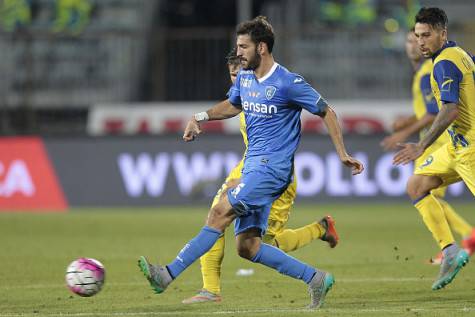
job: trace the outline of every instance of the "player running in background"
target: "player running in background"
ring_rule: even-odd
[[[463,180],[475,196],[475,88],[474,77],[475,67],[471,56],[451,41],[447,41],[447,17],[444,11],[438,8],[422,8],[416,16],[415,34],[418,40],[418,44],[424,57],[431,57],[433,62],[433,69],[431,75],[431,86],[440,110],[431,127],[419,143],[409,143],[401,144],[402,149],[394,156],[394,164],[406,164],[423,155],[424,151],[432,145],[446,129],[449,133],[451,140],[430,155],[423,164],[417,167],[415,172],[408,181],[407,191],[415,206],[421,214],[425,224],[432,233],[444,254],[439,275],[432,286],[433,290],[441,289],[451,282],[460,270],[470,260],[467,252],[459,247],[454,239],[445,215],[445,207],[431,191],[441,186],[445,186]]]
[[[353,174],[362,173],[363,165],[346,152],[341,131],[335,113],[322,97],[300,76],[289,71],[275,62],[272,53],[274,38],[272,26],[264,17],[258,17],[253,20],[241,23],[237,29],[237,54],[240,58],[242,67],[232,88],[228,99],[217,104],[207,111],[195,114],[188,124],[183,137],[185,141],[192,141],[201,131],[199,122],[207,120],[220,120],[233,117],[244,111],[245,115],[248,146],[240,181],[238,185],[222,194],[218,203],[210,209],[205,225],[196,237],[189,241],[179,253],[173,262],[165,266],[150,264],[144,256],[140,257],[139,265],[155,292],[160,293],[190,265],[209,250],[215,244],[226,228],[235,220],[235,231],[238,254],[242,257],[256,263],[260,263],[288,276],[304,281],[308,286],[311,299],[309,308],[318,308],[322,306],[327,293],[334,283],[333,274],[317,269],[290,256],[278,248],[262,242],[262,236],[266,230],[268,217],[272,202],[284,192],[292,181],[294,155],[299,142],[301,130],[300,114],[303,109],[322,117],[338,153],[341,162],[352,169]]]
[[[302,247],[308,244],[315,239],[320,239],[329,243],[330,247],[334,248],[338,242],[338,236],[335,227],[333,218],[329,216],[300,228],[294,229],[289,229],[285,228],[296,194],[297,181],[294,174],[293,181],[279,198],[273,202],[268,219],[268,225],[264,236],[263,237],[263,242],[277,247],[285,252],[293,251]],[[201,270],[203,282],[203,287],[196,295],[183,300],[182,303],[187,304],[210,302],[221,302],[221,266],[224,256],[225,240],[224,233],[211,249],[200,258]],[[226,191],[229,185],[238,181],[241,177],[241,172],[244,162],[244,157],[228,176],[212,202],[212,208],[218,203],[222,192]],[[241,66],[240,58],[236,55],[236,49],[234,49],[227,55],[227,63],[230,76],[233,85]],[[240,129],[246,148],[248,143],[247,138],[245,117],[243,112],[239,113],[240,125]]]
[[[424,59],[418,45],[414,30],[407,32],[405,49],[408,57],[415,71],[412,84],[412,89],[413,107],[414,115],[408,118],[401,118],[395,121],[393,125],[395,132],[383,140],[381,144],[385,150],[393,150],[397,149],[397,144],[405,141],[413,134],[419,132],[420,139],[421,141],[431,125],[438,112],[438,108],[437,103],[433,95],[430,83],[430,76],[432,69],[432,59]],[[439,201],[444,207],[444,212],[447,222],[452,229],[462,236],[462,246],[470,256],[475,250],[475,231],[472,226],[453,210],[449,204],[443,199],[446,193],[447,186],[441,186],[431,192]],[[415,160],[415,167],[421,166],[433,152],[451,140],[448,133],[443,133],[435,142],[424,151],[423,155]],[[435,264],[441,264],[443,253],[439,252],[434,258],[430,259],[430,263]]]

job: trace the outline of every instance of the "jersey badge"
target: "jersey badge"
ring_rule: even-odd
[[[265,89],[265,95],[267,100],[271,100],[275,94],[275,93],[277,89],[275,87],[271,86],[267,86]]]

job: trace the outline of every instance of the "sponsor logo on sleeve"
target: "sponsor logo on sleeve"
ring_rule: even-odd
[[[454,80],[450,77],[446,76],[444,76],[443,81],[441,87],[441,91],[448,92],[450,91],[451,85],[451,84]]]

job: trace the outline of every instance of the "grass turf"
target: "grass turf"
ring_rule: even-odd
[[[317,312],[302,309],[309,302],[305,284],[279,274],[268,268],[240,259],[235,253],[232,230],[226,233],[226,256],[223,264],[222,279],[223,303],[183,306],[180,300],[194,294],[201,286],[199,264],[195,263],[161,295],[155,295],[137,267],[138,256],[145,255],[153,259],[159,257],[165,263],[171,261],[184,244],[197,233],[204,221],[206,208],[109,209],[76,209],[67,214],[48,214],[6,213],[0,214],[0,317],[39,316],[65,316],[76,317],[99,316],[303,316],[314,314],[322,316],[475,316],[475,267],[469,264],[449,286],[439,291],[431,291],[431,285],[439,269],[423,263],[438,251],[436,245],[414,208],[407,203],[376,205],[326,205],[304,206],[296,204],[288,227],[298,227],[329,213],[335,217],[341,241],[337,248],[330,250],[322,241],[317,241],[291,254],[298,258],[335,274],[336,284],[328,296],[324,308]],[[65,268],[74,259],[82,256],[98,258],[106,266],[106,284],[100,294],[90,298],[81,298],[69,292],[64,285]],[[455,205],[456,210],[474,224],[473,204]],[[239,277],[234,274],[240,268],[253,268],[256,274],[249,277]]]

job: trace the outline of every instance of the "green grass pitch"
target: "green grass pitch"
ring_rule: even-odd
[[[287,316],[475,316],[475,265],[469,264],[449,286],[439,291],[431,291],[431,284],[439,269],[424,263],[438,248],[410,202],[394,204],[350,205],[295,205],[288,227],[301,226],[328,213],[335,217],[341,240],[336,249],[329,249],[325,243],[318,240],[292,254],[297,257],[324,270],[334,273],[336,280],[335,286],[328,296],[324,308],[316,312],[302,309],[308,302],[306,284],[279,274],[268,268],[240,259],[235,252],[232,230],[226,233],[226,251],[222,275],[223,303],[183,306],[180,300],[195,293],[201,286],[199,264],[195,263],[161,295],[155,295],[137,267],[137,258],[141,255],[167,263],[172,260],[183,245],[198,232],[204,221],[207,208],[103,209],[77,209],[65,214],[0,213],[0,317],[47,316],[85,317],[92,316]],[[82,256],[98,258],[106,266],[106,283],[100,294],[90,298],[82,298],[72,294],[64,285],[65,267],[74,259]],[[457,210],[471,222],[475,224],[475,212],[473,204],[454,204]],[[242,277],[234,275],[239,268],[252,268],[256,272],[252,277]]]

